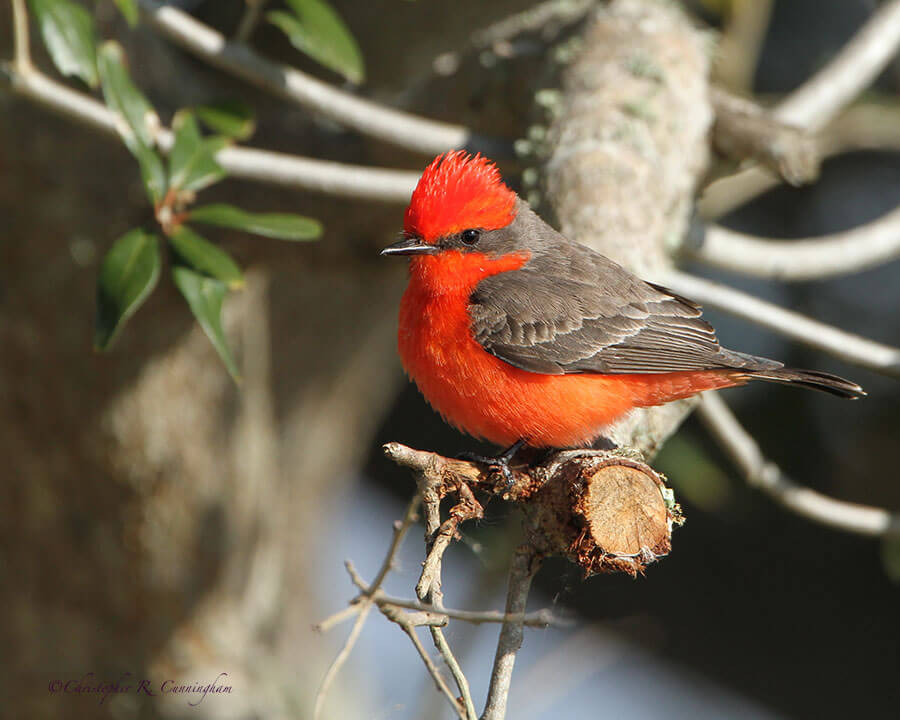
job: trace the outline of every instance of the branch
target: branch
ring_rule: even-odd
[[[357,618],[343,647],[327,670],[316,695],[313,713],[314,720],[320,718],[329,689],[335,677],[348,658],[361,632],[362,628],[374,602],[372,596],[379,591],[384,579],[394,566],[396,555],[408,530],[416,518],[422,495],[417,493],[411,500],[401,521],[395,525],[391,543],[375,579],[368,589],[366,596],[360,601]]]
[[[501,629],[493,667],[487,701],[482,720],[502,720],[505,716],[513,669],[517,653],[523,642],[523,625],[521,621],[506,621]],[[515,553],[510,569],[506,609],[507,614],[524,614],[532,580],[540,564],[534,550],[529,546],[520,546]]]
[[[569,624],[557,616],[548,608],[529,613],[519,613],[509,614],[509,612],[456,610],[443,607],[437,612],[432,605],[419,601],[400,598],[380,594],[375,597],[376,604],[440,614],[447,618],[454,619],[474,624],[517,622],[529,627],[545,628],[551,626],[563,627]]]
[[[715,114],[712,139],[714,146],[719,153],[737,160],[756,159],[789,183],[796,186],[812,182],[818,177],[820,160],[818,147],[812,134],[803,129],[781,122],[764,108],[752,101],[717,88],[712,88],[710,95]]]
[[[672,263],[666,246],[686,234],[697,181],[705,172],[709,151],[708,137],[712,121],[708,87],[709,59],[707,39],[695,30],[677,4],[647,0],[614,0],[599,7],[581,35],[581,51],[564,73],[558,104],[552,108],[542,169],[547,199],[560,223],[562,233],[572,240],[584,243],[641,276],[661,275]],[[635,410],[625,422],[627,429],[617,424],[612,430],[617,442],[642,449],[648,456],[676,429],[692,407],[691,401],[680,401],[663,407]]]
[[[175,7],[160,4],[157,0],[137,0],[146,23],[173,42],[204,61],[271,93],[314,111],[338,123],[361,133],[416,152],[435,154],[449,149],[465,147],[498,157],[511,155],[511,143],[476,135],[464,127],[423,118],[377,104],[330,86],[292,67],[267,60],[245,45],[228,41],[224,36]]]
[[[738,467],[749,484],[760,489],[786,508],[815,522],[837,529],[864,535],[883,537],[900,537],[900,516],[883,509],[836,500],[794,483],[773,463],[766,459],[753,437],[743,428],[717,393],[705,393],[699,410],[701,418],[710,432]]]
[[[900,48],[900,0],[892,0],[881,5],[854,36],[831,61],[793,92],[773,110],[774,117],[787,124],[808,129],[822,128],[864,89],[870,85]],[[778,179],[759,168],[750,168],[713,183],[706,191],[700,205],[701,214],[708,218],[720,217],[778,184]]]
[[[848,152],[863,150],[883,150],[900,151],[900,107],[894,99],[890,101],[859,102],[850,107],[826,127],[820,134],[818,140],[820,157],[829,157]]]
[[[773,110],[774,117],[786,123],[809,129],[821,128],[874,81],[900,48],[900,0],[891,0],[880,5],[847,44],[820,70],[794,91]]]
[[[525,543],[518,549],[512,562],[505,615],[491,614],[491,619],[504,618],[484,718],[499,720],[504,714],[516,652],[522,641],[522,628],[531,616],[524,612],[531,579],[538,567],[538,558],[558,554],[578,564],[586,576],[597,573],[625,572],[635,575],[669,552],[672,526],[681,520],[680,512],[661,477],[640,460],[640,453],[622,450],[612,451],[580,450],[555,452],[536,465],[514,458],[509,481],[491,465],[449,458],[390,442],[384,448],[386,456],[397,464],[413,471],[423,498],[428,552],[417,590],[420,603],[409,607],[448,614],[441,605],[441,563],[444,552],[456,535],[460,522],[483,515],[483,507],[475,498],[474,491],[518,502],[525,517]],[[466,717],[475,717],[466,683],[439,627],[429,627],[439,652],[445,657],[463,694]],[[440,501],[451,493],[457,501],[443,523],[439,518]]]
[[[437,667],[427,652],[419,639],[414,626],[406,619],[404,614],[387,612],[382,607],[382,612],[392,621],[398,624],[410,639],[432,678],[437,688],[457,711],[458,716],[463,720],[468,720],[465,714],[460,711],[459,703]]]
[[[28,17],[25,0],[12,0],[12,8],[14,32],[14,60],[16,68],[22,72],[28,72],[33,68],[30,51],[30,41]]]
[[[328,692],[333,681],[349,657],[355,644],[359,637],[368,615],[372,607],[372,603],[365,603],[361,607],[353,626],[344,644],[324,675],[314,701],[313,720],[317,720],[322,716],[322,712]]]
[[[900,257],[900,206],[875,221],[841,233],[786,241],[752,236],[719,226],[711,226],[706,232],[699,246],[686,248],[686,254],[711,266],[752,276],[778,279],[784,281],[800,281],[830,277],[858,272]]]
[[[216,160],[232,177],[335,195],[364,199],[401,203],[406,203],[418,179],[418,173],[337,163],[252,148],[226,147],[217,153]],[[103,104],[36,71],[21,72],[11,65],[0,66],[0,75],[13,91],[57,113],[114,136],[118,137],[114,113]],[[171,132],[162,127],[157,134],[157,142],[162,152],[169,152],[174,141]]]
[[[739,291],[702,278],[676,271],[671,271],[660,277],[660,282],[676,292],[708,306],[717,308],[815,348],[853,364],[889,376],[900,377],[900,349],[885,345],[842,330]]]
[[[444,523],[440,523],[440,501],[443,496],[443,477],[423,473],[418,474],[417,485],[422,496],[425,516],[425,538],[428,551],[421,575],[416,587],[417,596],[421,602],[429,604],[439,612],[443,609],[441,582],[442,557],[451,540],[456,536],[459,524],[465,520],[483,516],[483,509],[469,489],[466,494],[462,489],[465,485],[458,485],[459,501],[449,513],[450,517]],[[461,706],[456,702],[457,712],[466,720],[476,720],[476,714],[468,681],[449,645],[440,627],[429,627],[433,642],[453,677],[461,696]]]
[[[256,28],[260,18],[261,12],[269,0],[244,0],[245,8],[234,37],[237,42],[242,43],[246,43]]]

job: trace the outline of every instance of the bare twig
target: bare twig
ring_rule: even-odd
[[[807,131],[781,122],[765,109],[751,100],[734,95],[719,88],[712,88],[710,95],[715,114],[712,139],[715,147],[721,154],[738,160],[757,159],[792,185],[800,185],[814,181],[819,176],[819,148],[813,135]]]
[[[900,0],[891,0],[880,5],[855,35],[826,66],[812,76],[775,108],[774,115],[783,122],[811,129],[823,127],[838,111],[852,101],[859,93],[873,82],[900,48]]]
[[[346,127],[410,150],[431,154],[454,148],[466,147],[481,150],[492,156],[510,156],[512,143],[475,135],[464,127],[422,118],[369,101],[328,85],[292,67],[267,60],[245,45],[228,41],[224,36],[175,7],[161,4],[156,0],[138,0],[147,25],[204,61],[267,91],[312,110]]]
[[[513,669],[517,652],[523,643],[523,626],[521,622],[509,621],[502,626],[492,671],[488,696],[482,720],[504,720]],[[514,555],[510,570],[506,608],[507,614],[519,614],[525,612],[532,579],[538,568],[539,562],[532,548],[528,546],[520,546]]]
[[[819,153],[821,157],[829,157],[852,151],[865,150],[900,150],[900,105],[895,101],[860,102],[850,107],[825,128],[818,137]]]
[[[432,636],[433,643],[444,660],[459,690],[462,702],[465,720],[476,720],[477,716],[467,678],[463,672],[445,637],[441,628],[437,627],[430,627],[429,631]]]
[[[397,613],[393,615],[385,613],[387,617],[400,626],[410,639],[432,678],[437,688],[447,699],[451,706],[455,708],[461,720],[468,720],[463,709],[445,681],[438,668],[424,648],[415,631],[415,627],[404,618],[405,613]]]
[[[443,608],[441,585],[441,570],[443,554],[454,536],[461,520],[479,516],[480,507],[468,491],[469,497],[460,497],[460,503],[452,510],[447,521],[440,523],[440,500],[438,485],[442,478],[419,473],[419,485],[423,500],[426,545],[429,549],[416,590],[419,601],[431,604],[439,613]],[[429,627],[433,643],[445,661],[460,692],[466,720],[473,720],[477,717],[468,682],[440,627]],[[464,507],[473,501],[478,509]]]
[[[232,177],[335,195],[400,203],[407,202],[418,179],[418,173],[345,164],[244,147],[226,147],[217,153],[216,160]],[[117,135],[114,115],[106,106],[84,94],[73,90],[36,71],[21,73],[12,65],[0,66],[0,79],[5,78],[12,90],[44,107],[113,136]],[[161,150],[167,153],[175,140],[167,128],[160,128],[156,139]]]
[[[372,596],[379,591],[382,583],[394,565],[398,550],[409,528],[415,520],[422,495],[416,493],[410,502],[402,520],[395,524],[391,543],[375,579],[360,602],[357,618],[343,647],[326,672],[316,696],[312,718],[316,719],[320,717],[328,691],[335,677],[348,658],[360,634],[366,619],[374,603]]]
[[[544,609],[529,613],[511,615],[507,613],[496,611],[481,611],[455,610],[444,607],[437,611],[430,605],[419,601],[400,598],[384,595],[379,595],[375,598],[378,605],[383,605],[422,611],[438,612],[446,617],[474,624],[515,622],[519,622],[525,626],[533,627],[566,626],[566,621],[557,616],[549,609]]]
[[[326,632],[335,626],[357,615],[362,605],[358,603],[350,605],[335,613],[323,620],[313,625],[314,630],[320,632]]]
[[[313,712],[314,720],[320,718],[328,692],[333,681],[349,657],[361,632],[366,619],[372,607],[372,603],[368,602],[361,606],[355,622],[341,650],[331,663],[323,678],[316,695]]]
[[[748,294],[699,277],[672,270],[658,279],[676,292],[708,306],[714,307],[762,326],[858,366],[867,368],[888,376],[900,377],[900,349],[878,343],[765,301]]]
[[[758,58],[769,25],[773,0],[755,0],[751,2],[735,2],[728,5],[728,15],[723,33],[718,46],[718,61],[714,69],[716,79],[727,87],[741,91],[747,90],[751,87],[758,62]]]
[[[833,499],[809,489],[798,486],[784,474],[775,464],[766,459],[753,437],[743,428],[717,393],[705,393],[700,408],[700,416],[713,436],[739,468],[749,484],[763,491],[783,506],[804,517],[833,528],[864,535],[887,537],[900,537],[900,515],[891,513],[886,510]]]
[[[878,8],[856,34],[829,63],[792,93],[773,110],[773,115],[782,122],[808,129],[821,128],[873,81],[900,48],[900,0],[891,0]],[[701,214],[709,218],[718,217],[725,214],[778,184],[778,178],[755,166],[713,183],[706,191],[700,205]]]
[[[841,233],[786,241],[756,237],[715,225],[708,229],[699,247],[687,247],[687,253],[693,258],[718,268],[754,276],[774,278],[784,281],[802,281],[858,272],[900,257],[900,206],[875,221]]]
[[[32,64],[30,52],[30,40],[27,9],[24,0],[12,0],[12,6],[14,33],[14,60],[16,68],[21,72],[26,73],[32,70]]]
[[[472,43],[476,48],[495,47],[499,44],[507,43],[522,34],[539,32],[543,35],[555,35],[559,27],[569,25],[582,19],[595,4],[595,0],[545,0],[545,1],[503,19],[472,34]]]
[[[245,8],[234,37],[237,42],[246,43],[256,28],[263,9],[269,0],[244,0],[245,4]]]

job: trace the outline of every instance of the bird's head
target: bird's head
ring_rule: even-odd
[[[383,255],[403,255],[412,257],[412,272],[468,274],[487,264],[505,261],[520,267],[528,258],[517,246],[514,235],[507,230],[516,218],[518,207],[517,195],[505,185],[495,164],[479,154],[473,156],[463,151],[453,151],[438,156],[424,171],[414,191],[405,214],[403,238],[381,251]]]

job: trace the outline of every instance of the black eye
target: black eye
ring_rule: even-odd
[[[461,234],[461,238],[462,242],[468,245],[473,245],[477,243],[481,234],[479,230],[473,229],[466,229]]]

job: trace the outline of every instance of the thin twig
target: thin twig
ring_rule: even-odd
[[[759,55],[769,27],[773,0],[754,0],[754,2],[737,2],[728,4],[728,15],[718,49],[718,62],[715,67],[715,78],[729,88],[740,91],[749,90],[752,85],[758,62]]]
[[[659,278],[660,282],[678,293],[710,307],[714,307],[762,326],[851,363],[893,377],[900,377],[900,349],[879,343],[783,308],[745,293],[703,278],[676,271],[669,271]]]
[[[244,147],[227,147],[217,152],[216,161],[233,177],[334,195],[399,203],[407,203],[418,178],[418,173],[345,164]],[[84,94],[73,90],[36,71],[21,73],[12,65],[0,66],[0,82],[4,77],[13,91],[51,110],[113,136],[117,136],[115,116],[106,106]],[[171,149],[174,140],[171,131],[160,127],[156,137],[159,148],[165,152]]]
[[[891,513],[884,509],[837,500],[797,485],[790,479],[773,463],[766,458],[753,438],[740,424],[719,395],[715,393],[705,393],[699,410],[701,418],[710,432],[738,467],[749,484],[760,489],[782,505],[801,516],[830,527],[863,535],[885,537],[900,537],[900,515]]]
[[[395,524],[392,540],[375,580],[369,587],[368,595],[360,600],[357,618],[345,643],[338,655],[329,667],[322,681],[317,693],[314,705],[313,718],[316,720],[320,717],[329,688],[337,674],[348,658],[359,636],[366,619],[373,605],[372,595],[378,592],[383,581],[394,565],[396,554],[409,528],[415,520],[421,500],[421,494],[417,492],[408,505],[403,518],[399,523]]]
[[[12,0],[12,8],[14,31],[14,60],[16,68],[23,73],[29,73],[33,68],[30,51],[30,44],[29,23],[25,0]]]
[[[447,521],[440,523],[440,489],[442,485],[441,473],[430,473],[423,467],[416,474],[424,514],[426,546],[428,550],[422,573],[416,587],[417,597],[422,602],[428,604],[438,612],[442,611],[441,569],[443,553],[456,533],[456,529],[461,521],[474,517],[479,517],[483,511],[466,485],[461,483],[458,488],[459,502],[451,511]],[[468,682],[440,627],[429,627],[433,643],[443,658],[459,690],[466,719],[473,720],[477,718]],[[393,456],[388,448],[393,448],[396,444],[384,447],[388,455]]]
[[[853,38],[819,71],[793,92],[773,110],[773,116],[786,123],[809,129],[821,128],[864,89],[869,86],[900,48],[900,0],[892,0],[879,6]],[[700,204],[701,215],[708,218],[720,217],[778,184],[779,178],[755,166],[719,180],[708,187]]]
[[[718,226],[712,226],[707,230],[699,247],[686,248],[688,255],[709,265],[727,270],[758,277],[775,278],[784,281],[801,281],[854,273],[900,258],[900,206],[876,220],[841,233],[786,241],[757,237]]]
[[[245,8],[234,37],[237,42],[242,43],[246,43],[256,28],[263,9],[269,0],[244,0],[245,4]]]
[[[826,127],[818,136],[819,154],[822,158],[860,150],[900,150],[900,107],[895,98],[866,102],[859,102],[850,107]]]
[[[523,642],[523,626],[521,622],[511,621],[502,625],[492,671],[488,696],[482,720],[502,720],[505,716],[513,669],[517,653]],[[520,546],[514,555],[510,569],[506,610],[507,614],[524,614],[532,579],[538,567],[538,563],[533,550],[528,546]]]
[[[313,712],[313,719],[317,720],[321,715],[328,692],[333,681],[347,660],[360,634],[366,619],[372,607],[372,602],[367,602],[361,606],[358,616],[341,650],[332,662],[323,678],[316,695]]]
[[[518,622],[530,627],[563,626],[567,624],[565,620],[557,616],[548,608],[524,614],[512,614],[496,611],[482,611],[456,610],[443,607],[437,611],[431,605],[415,600],[406,599],[383,595],[378,595],[375,599],[378,604],[414,610],[436,612],[450,618],[474,624],[493,623]]]
[[[460,693],[466,720],[477,720],[477,717],[468,681],[448,643],[442,629],[438,627],[430,627],[429,631],[435,646],[447,665]]]
[[[445,696],[462,720],[468,720],[466,713],[449,687],[435,664],[420,641],[414,627],[403,619],[403,613],[397,613],[397,617],[390,618],[401,627],[410,639],[434,681],[439,691]]]
[[[775,108],[774,114],[780,121],[810,129],[816,129],[822,127],[875,80],[900,48],[900,0],[891,0],[878,7],[860,29],[825,66],[802,84]]]
[[[343,91],[316,79],[292,67],[267,60],[245,45],[228,41],[224,36],[175,7],[161,4],[156,0],[138,0],[145,22],[155,30],[202,60],[269,92],[312,110],[346,127],[410,150],[431,154],[454,148],[467,147],[480,150],[491,156],[511,156],[511,143],[474,134],[464,127],[423,118],[378,104]]]
[[[359,613],[362,606],[362,603],[354,603],[333,614],[325,619],[313,625],[314,630],[320,632],[326,632],[335,626],[353,617]]]

